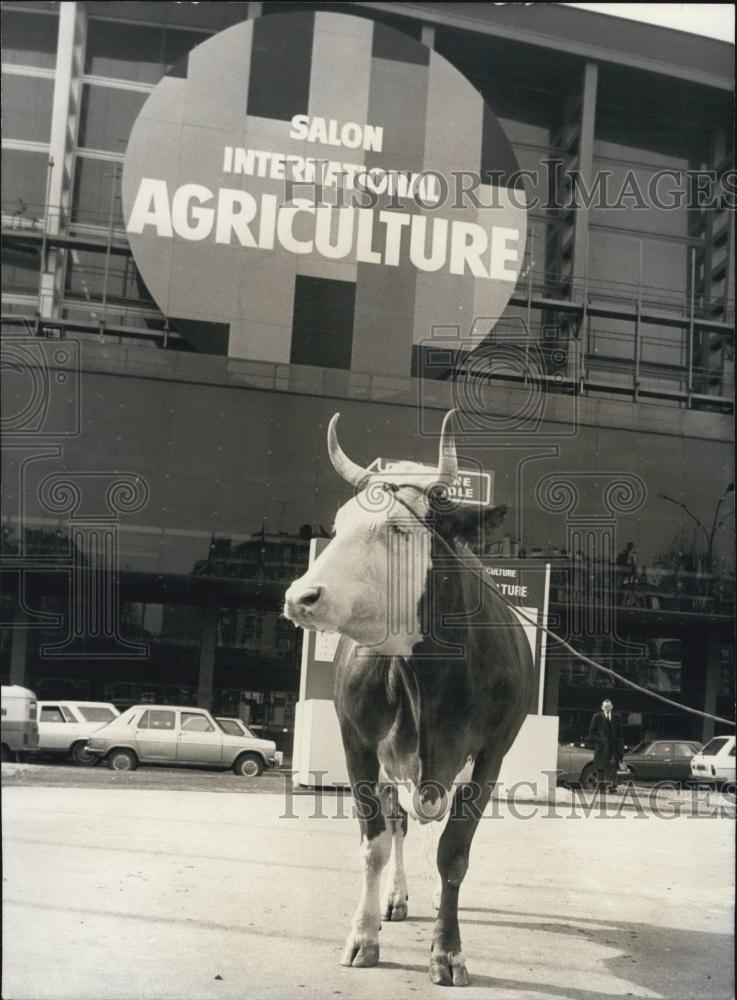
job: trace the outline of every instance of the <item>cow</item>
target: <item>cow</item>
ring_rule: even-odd
[[[439,899],[430,952],[430,978],[434,984],[464,986],[470,982],[461,946],[457,909],[460,886],[466,874],[472,839],[503,762],[528,712],[533,681],[533,660],[520,621],[484,578],[483,567],[470,548],[478,531],[489,531],[502,521],[506,507],[476,508],[453,506],[448,488],[458,474],[451,410],[442,422],[437,469],[410,462],[394,462],[387,471],[368,471],[348,458],[337,441],[337,413],[328,427],[328,451],[335,470],[354,488],[354,496],[337,511],[333,538],[316,561],[286,590],[284,615],[300,627],[340,633],[334,683],[334,699],[361,836],[362,890],[341,959],[344,966],[364,967],[378,964],[380,922],[406,919],[408,899],[402,852],[408,817],[398,798],[408,788],[416,817],[422,822],[446,820],[437,848]],[[389,868],[383,899],[380,890],[381,874],[388,862]]]

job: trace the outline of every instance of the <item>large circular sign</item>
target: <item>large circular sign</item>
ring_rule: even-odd
[[[158,306],[174,322],[193,322],[199,337],[220,337],[228,355],[280,362],[309,361],[310,344],[319,357],[321,337],[344,338],[353,370],[409,373],[412,345],[430,340],[433,328],[452,326],[486,333],[506,307],[522,265],[526,235],[525,194],[513,187],[518,163],[498,122],[473,86],[444,58],[404,34],[364,18],[321,12],[270,15],[239,24],[201,43],[160,82],[143,107],[130,136],[123,174],[123,201],[126,226],[135,261]]]

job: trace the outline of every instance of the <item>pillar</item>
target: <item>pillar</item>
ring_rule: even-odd
[[[721,684],[721,665],[719,651],[719,645],[712,630],[707,639],[704,660],[704,692],[703,711],[712,714],[716,713],[717,700]],[[701,740],[704,744],[713,737],[715,732],[715,723],[713,719],[704,718],[702,722]]]
[[[203,604],[198,679],[197,705],[208,710],[212,709],[214,669],[220,606],[218,598],[210,598]]]
[[[22,608],[18,607],[15,613],[12,631],[12,640],[9,677],[9,684],[28,687],[27,653],[28,627],[28,616]]]

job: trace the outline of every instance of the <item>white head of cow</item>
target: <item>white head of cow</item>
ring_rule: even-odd
[[[349,459],[338,444],[336,428],[339,414],[334,415],[328,427],[328,450],[334,469],[357,490],[355,496],[340,508],[335,519],[334,538],[306,573],[291,584],[286,593],[284,615],[299,626],[326,631],[335,631],[385,654],[407,655],[422,636],[423,624],[419,619],[420,605],[431,566],[431,535],[421,522],[428,514],[432,487],[451,485],[457,473],[456,451],[449,425],[454,411],[449,411],[444,420],[440,438],[438,466],[434,469],[411,462],[397,462],[382,472],[370,472]],[[412,508],[419,521],[385,487],[385,483],[399,488],[396,495]]]

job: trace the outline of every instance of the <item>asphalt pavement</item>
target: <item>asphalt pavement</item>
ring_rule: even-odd
[[[420,829],[412,823],[406,845],[410,919],[383,925],[379,967],[349,970],[337,964],[359,890],[358,828],[343,796],[304,794],[292,797],[255,779],[195,772],[196,789],[149,787],[145,775],[165,776],[152,767],[127,776],[82,769],[44,768],[69,773],[66,784],[29,779],[26,766],[3,765],[3,997],[106,1000],[110,998],[238,998],[408,998],[439,993],[428,980],[427,963],[433,919],[432,890]],[[726,1000],[733,996],[734,822],[723,812],[681,814],[621,807],[613,800],[585,815],[563,796],[558,804],[496,802],[480,824],[461,896],[461,931],[472,982],[463,995],[468,998],[602,1000],[618,997],[661,997],[670,1000]],[[135,779],[139,784],[95,785],[112,777]],[[230,784],[214,790],[201,783],[209,777]]]

